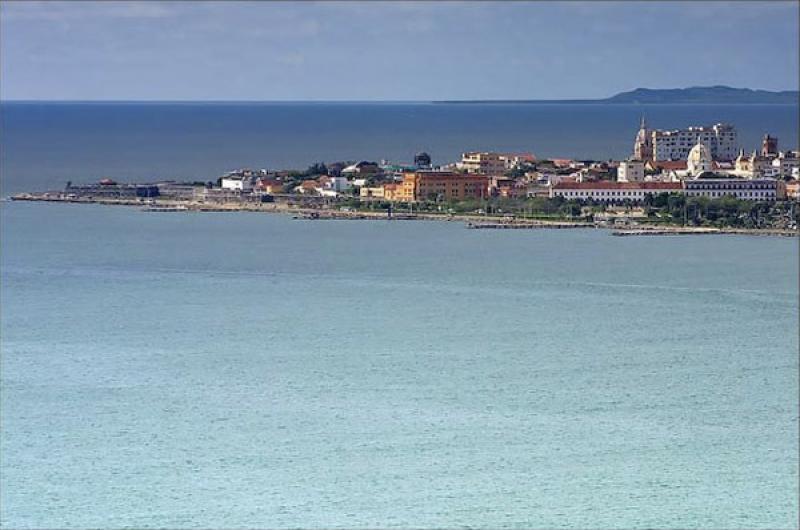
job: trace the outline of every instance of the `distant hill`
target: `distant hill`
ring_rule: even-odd
[[[757,90],[724,86],[712,86],[710,87],[693,87],[678,89],[658,89],[638,88],[634,90],[617,94],[611,97],[602,99],[558,100],[480,100],[436,101],[433,103],[559,103],[580,104],[584,103],[655,104],[719,104],[723,103],[734,104],[800,104],[800,91],[777,91]]]
[[[611,103],[643,103],[658,104],[681,103],[706,103],[769,104],[781,103],[786,104],[797,103],[800,98],[800,91],[782,91],[778,92],[721,86],[713,86],[711,87],[693,87],[681,89],[654,89],[640,88],[627,92],[621,93],[601,101]]]

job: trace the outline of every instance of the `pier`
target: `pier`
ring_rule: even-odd
[[[547,223],[515,222],[494,222],[489,221],[485,222],[468,222],[465,228],[472,229],[559,229],[582,228],[594,228],[594,225],[583,223],[561,223],[557,222]]]

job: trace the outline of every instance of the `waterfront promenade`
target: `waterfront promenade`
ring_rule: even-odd
[[[248,202],[230,202],[214,203],[158,198],[145,201],[140,199],[98,198],[69,197],[59,193],[22,193],[9,198],[13,201],[49,202],[80,204],[97,204],[111,206],[140,207],[143,211],[155,205],[158,210],[172,210],[176,213],[203,212],[243,212],[276,213],[291,215],[299,219],[318,220],[407,220],[463,222],[468,229],[536,229],[595,228],[612,230],[613,235],[624,236],[651,235],[714,235],[729,234],[798,237],[800,232],[796,229],[756,228],[722,228],[636,224],[628,227],[582,221],[565,221],[530,219],[506,215],[488,215],[420,212],[416,213],[357,210],[347,210],[328,208],[313,208],[300,206],[283,201],[262,203]]]

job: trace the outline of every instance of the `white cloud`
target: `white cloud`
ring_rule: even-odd
[[[115,1],[105,2],[89,1],[85,2],[63,1],[28,1],[24,2],[3,2],[3,16],[8,20],[32,20],[55,21],[74,19],[101,18],[161,18],[173,15],[175,11],[173,3],[167,2],[145,1],[141,2],[127,1]]]

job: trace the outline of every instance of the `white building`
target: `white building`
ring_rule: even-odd
[[[708,148],[703,140],[698,139],[697,143],[691,148],[687,157],[687,174],[690,176],[697,176],[705,172],[710,172],[713,168],[713,155],[710,149]]]
[[[626,160],[620,162],[617,171],[617,182],[641,182],[645,180],[644,166],[644,162],[640,160]]]
[[[604,181],[594,181],[592,182],[561,182],[551,187],[550,192],[550,198],[561,197],[566,199],[583,200],[590,200],[598,202],[619,203],[627,201],[634,202],[642,202],[648,194],[652,196],[664,193],[680,193],[684,190],[680,182],[634,182],[628,183]]]
[[[331,190],[337,192],[344,192],[350,187],[350,183],[346,177],[342,176],[329,176],[323,177],[324,181],[323,188],[327,190]]]
[[[777,199],[778,191],[778,182],[773,179],[754,179],[734,178],[710,173],[706,173],[694,179],[684,181],[686,195],[690,197],[698,197],[719,198],[725,196],[733,196],[739,199],[758,201],[773,201]]]
[[[800,154],[796,151],[786,151],[779,153],[779,155],[772,160],[772,166],[777,169],[778,176],[786,178],[793,176],[793,171],[800,167]]]
[[[686,129],[665,131],[661,130],[652,130],[652,145],[653,159],[657,161],[686,159],[690,150],[699,142],[703,142],[710,150],[712,157],[717,160],[732,160],[736,158],[738,149],[736,130],[733,126],[719,123],[711,126],[690,127]]]
[[[221,179],[221,185],[222,189],[227,190],[243,192],[247,192],[252,191],[252,186],[251,179],[247,177],[235,175],[236,176],[226,176]]]

